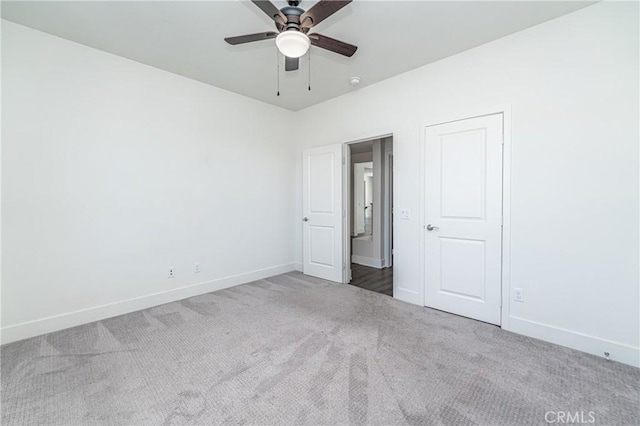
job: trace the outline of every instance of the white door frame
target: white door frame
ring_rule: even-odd
[[[350,216],[351,212],[348,197],[351,183],[350,174],[350,168],[349,145],[390,137],[392,138],[392,153],[393,165],[392,170],[394,175],[392,181],[393,185],[392,196],[392,205],[397,205],[396,201],[398,180],[397,174],[398,145],[397,140],[398,130],[390,132],[366,137],[359,137],[352,139],[342,141],[343,147],[343,205],[345,206],[343,217],[343,242],[345,273],[343,283],[348,284],[351,279],[350,272],[351,274],[351,233]],[[393,289],[394,299],[397,292],[397,267],[392,270],[393,278]],[[392,216],[391,230],[395,227],[395,217]],[[392,237],[395,239],[395,232]]]
[[[509,319],[511,292],[510,280],[511,240],[511,217],[510,210],[511,200],[510,196],[511,186],[511,106],[507,105],[494,108],[488,108],[477,110],[472,110],[462,114],[457,113],[437,120],[431,120],[422,124],[420,131],[421,136],[420,145],[420,228],[420,280],[423,299],[423,306],[426,306],[425,278],[425,234],[424,230],[426,225],[424,208],[425,196],[425,157],[426,151],[425,128],[442,124],[490,115],[503,114],[503,135],[502,184],[502,214],[503,218],[502,237],[501,296],[501,329],[510,330]],[[395,269],[394,271],[394,283],[395,281]]]
[[[342,172],[343,176],[342,183],[343,225],[342,237],[343,251],[343,284],[348,284],[351,280],[352,276],[351,265],[351,208],[349,196],[349,189],[352,185],[351,172],[350,168],[351,160],[350,148],[344,142],[342,146],[343,152],[343,157]]]
[[[390,171],[393,172],[393,165],[391,164],[393,160],[393,151],[384,153],[385,159],[385,172],[383,184],[385,189],[385,202],[383,214],[384,220],[384,226],[385,240],[383,249],[384,259],[383,267],[393,267],[392,258],[392,244],[391,240],[393,235],[393,228],[392,224],[393,212],[393,187],[392,189],[393,181]],[[391,199],[388,195],[391,194]]]

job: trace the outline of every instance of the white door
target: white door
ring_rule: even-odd
[[[502,162],[503,118],[502,113],[427,127],[425,137],[425,251],[425,305],[434,308],[494,324],[500,325],[501,311],[502,192]]]
[[[337,282],[343,282],[343,261],[342,228],[343,223],[342,206],[342,144],[337,144],[308,149],[303,152],[303,272],[309,275]]]

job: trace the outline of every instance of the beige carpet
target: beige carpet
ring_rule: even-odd
[[[105,424],[141,425],[146,424],[476,424],[545,424],[546,412],[582,413],[582,420],[604,424],[636,425],[640,423],[640,370],[544,342],[505,332],[494,326],[397,301],[389,297],[351,286],[334,284],[292,273],[3,346],[1,350],[2,425]],[[557,420],[557,414],[547,415],[547,420]]]

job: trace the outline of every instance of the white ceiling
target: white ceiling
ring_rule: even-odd
[[[568,1],[377,1],[356,0],[317,26],[314,31],[357,45],[359,49],[351,59],[315,47],[311,49],[312,73],[311,92],[307,91],[308,63],[305,56],[298,71],[285,73],[282,66],[280,87],[281,97],[276,97],[276,48],[273,39],[234,47],[223,42],[223,37],[273,30],[273,22],[253,4],[247,1],[231,0],[227,1],[28,1],[2,1],[2,17],[8,20],[228,90],[292,110],[298,110],[388,78],[587,6],[594,2]],[[347,79],[352,76],[359,76],[362,82],[357,88],[351,87]],[[303,0],[299,7],[310,9],[315,0]],[[284,0],[274,0],[279,9],[287,4]]]

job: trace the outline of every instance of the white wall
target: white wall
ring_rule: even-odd
[[[418,305],[425,301],[420,276],[420,188],[421,142],[424,126],[510,105],[512,114],[511,197],[511,286],[524,289],[525,303],[508,303],[505,328],[600,355],[607,350],[614,359],[639,366],[639,210],[638,3],[604,2],[299,112],[296,118],[308,136],[301,148],[364,139],[394,132],[394,190],[396,211],[407,208],[411,211],[411,220],[395,220],[394,267],[397,273],[395,296]],[[301,257],[301,227],[297,227],[297,257]]]
[[[508,303],[505,328],[598,354],[609,350],[613,359],[637,365],[639,340],[638,53],[638,4],[605,2],[294,114],[190,80],[9,23],[3,22],[2,233],[3,240],[2,309],[3,342],[196,294],[286,270],[301,262],[301,148],[364,139],[394,133],[394,192],[396,209],[411,209],[411,219],[395,222],[396,297],[422,305],[423,291],[420,281],[420,142],[424,126],[508,104],[512,108],[511,245],[510,286],[524,288],[526,303]],[[295,119],[308,137],[296,148],[279,136],[283,123]],[[166,276],[168,267],[177,267],[177,277],[169,281]],[[195,261],[203,266],[200,275],[191,272]],[[324,127],[317,116],[333,123]]]
[[[291,270],[294,266],[293,218],[295,157],[292,144],[281,137],[282,124],[290,120],[293,113],[163,71],[4,21],[2,31],[3,64],[2,193],[3,212],[2,331],[6,342]],[[168,280],[168,267],[176,267],[177,277]],[[201,273],[192,272],[196,261],[201,265]]]

